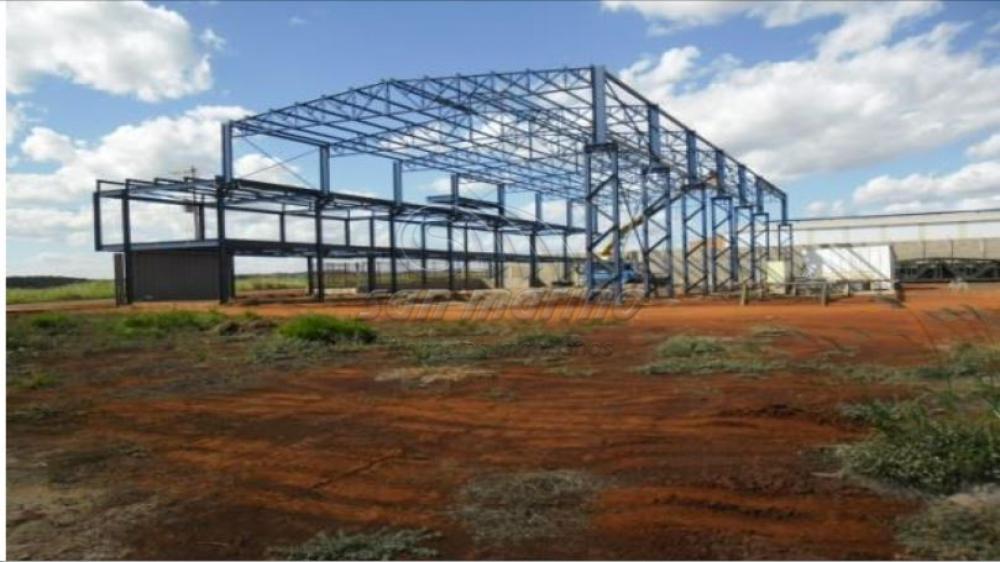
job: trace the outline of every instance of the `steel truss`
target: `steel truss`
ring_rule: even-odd
[[[218,232],[214,240],[197,238],[191,243],[214,244],[222,265],[236,251],[310,256],[320,272],[324,258],[381,255],[391,258],[392,291],[396,289],[397,226],[419,222],[423,240],[428,226],[442,226],[449,232],[449,244],[442,257],[424,246],[416,257],[423,262],[441,257],[453,263],[470,229],[493,234],[492,248],[481,257],[491,262],[498,281],[504,262],[528,260],[534,281],[539,260],[562,260],[567,279],[574,259],[585,262],[587,294],[622,298],[626,247],[639,248],[647,296],[664,286],[671,295],[675,288],[674,253],[679,230],[682,273],[679,285],[686,294],[730,290],[743,281],[758,281],[771,250],[768,232],[771,205],[780,204],[781,225],[788,225],[786,194],[599,66],[383,81],[228,122],[222,126],[222,170],[217,178],[203,179],[101,182],[94,198],[95,216],[99,218],[101,198],[120,198],[126,216],[130,199],[215,209]],[[234,143],[265,137],[314,148],[319,154],[319,187],[313,189],[241,179],[234,174]],[[224,231],[226,211],[270,212],[279,216],[309,216],[315,221],[316,241],[312,246],[229,241]],[[359,155],[382,156],[393,162],[393,199],[388,200],[330,191],[330,159]],[[389,246],[385,248],[325,244],[322,236],[325,222],[367,220],[389,223]],[[403,174],[426,169],[453,174],[451,195],[418,204],[403,200]],[[504,196],[521,192],[536,193],[536,215],[530,219],[509,216]],[[458,192],[458,180],[496,185],[497,203],[461,198]],[[568,212],[563,225],[541,221],[541,197],[565,201]],[[539,235],[561,235],[564,249],[561,256],[539,256],[535,245]],[[506,252],[503,233],[513,230],[531,240],[527,256]],[[125,236],[121,245],[101,244],[99,220],[95,225],[98,249],[122,251],[128,256],[135,245]],[[572,226],[572,205],[584,205],[586,219],[582,229]],[[569,249],[569,237],[579,232],[586,236],[581,252]],[[662,268],[655,272],[650,263],[654,253],[667,255]],[[220,267],[220,287],[231,281],[231,270]],[[591,273],[600,270],[611,273],[601,285]],[[680,221],[672,220],[679,204]],[[466,224],[471,215],[478,224]]]

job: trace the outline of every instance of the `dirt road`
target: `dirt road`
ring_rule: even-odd
[[[928,359],[932,346],[954,338],[992,337],[992,316],[1000,307],[1000,292],[911,291],[905,309],[859,296],[824,308],[813,303],[737,305],[713,302],[643,307],[631,321],[594,328],[557,374],[550,366],[508,362],[492,366],[493,376],[414,388],[376,379],[373,374],[402,361],[382,353],[362,354],[336,367],[311,367],[245,391],[171,397],[103,398],[102,389],[80,384],[52,391],[94,397],[93,410],[70,433],[55,427],[12,428],[8,440],[12,556],[94,553],[75,543],[59,551],[45,550],[45,534],[59,532],[18,511],[16,502],[40,491],[59,494],[100,489],[104,495],[81,508],[81,518],[135,516],[136,525],[113,524],[89,541],[121,545],[111,557],[203,559],[273,557],[273,547],[299,543],[321,530],[376,528],[385,525],[433,529],[442,535],[433,545],[446,558],[795,558],[893,558],[899,551],[892,538],[895,518],[914,509],[914,502],[874,492],[837,476],[823,452],[825,447],[859,438],[865,430],[844,421],[837,413],[840,404],[906,392],[898,386],[868,384],[794,366],[801,361],[908,364]],[[460,509],[462,488],[484,476],[565,470],[583,473],[596,482],[593,493],[570,509],[585,515],[585,522],[559,536],[495,543],[479,540]],[[787,327],[769,341],[789,358],[790,367],[768,375],[648,376],[636,372],[666,335],[678,333],[737,335],[758,326]],[[58,450],[75,450],[88,443],[126,443],[142,454],[121,454],[78,481],[43,484],[31,479],[28,465]],[[367,311],[358,306],[265,305],[252,307],[260,315],[286,316],[309,310],[349,315]],[[136,376],[168,358],[149,354],[136,357]],[[94,357],[78,368],[103,370],[113,358]],[[461,307],[451,306],[444,317],[460,318]],[[49,506],[39,512],[44,520],[57,510]]]

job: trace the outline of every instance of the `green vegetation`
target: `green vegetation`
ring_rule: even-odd
[[[19,279],[8,278],[6,296],[8,304],[32,304],[62,301],[114,299],[115,294],[113,280],[84,280],[72,278],[51,278],[40,277]],[[303,274],[240,275],[236,283],[238,293],[252,291],[294,289],[303,289],[307,287],[307,280]]]
[[[536,327],[523,332],[487,343],[481,343],[459,338],[425,338],[397,337],[392,340],[392,346],[409,354],[413,360],[423,365],[481,361],[489,359],[510,359],[535,360],[541,357],[556,357],[582,345],[582,340],[579,335],[568,331],[545,330]]]
[[[752,340],[740,340],[682,334],[670,337],[656,348],[657,359],[652,363],[639,368],[639,372],[655,375],[672,374],[699,374],[722,373],[760,374],[782,367],[784,363],[769,357],[770,353]]]
[[[467,526],[475,539],[482,542],[503,544],[535,539],[563,537],[575,532],[581,532],[586,526],[586,505],[599,487],[599,482],[588,474],[569,470],[496,474],[484,476],[472,481],[461,490],[456,515]]]
[[[237,287],[237,293],[248,291],[282,290],[291,289],[305,289],[308,285],[308,281],[304,272],[299,274],[271,275],[238,276],[236,283]]]
[[[324,342],[289,338],[279,336],[265,339],[261,341],[254,341],[249,350],[249,358],[254,363],[265,365],[270,364],[279,364],[287,368],[306,366],[322,363],[327,363],[342,356],[347,352],[353,352],[361,350],[366,344],[350,342],[345,342],[332,346]]]
[[[80,320],[76,317],[60,313],[49,312],[31,316],[28,321],[32,327],[46,334],[51,335],[67,334],[75,330],[80,326]]]
[[[361,320],[340,318],[334,316],[310,314],[295,317],[282,325],[278,328],[278,333],[286,338],[331,344],[335,344],[339,342],[350,342],[371,343],[377,339],[377,333],[371,326]]]
[[[226,320],[226,316],[216,311],[204,312],[199,312],[184,310],[174,310],[159,312],[144,312],[124,315],[117,324],[116,329],[118,334],[126,336],[155,336],[160,337],[180,331],[202,331],[207,330]]]
[[[976,492],[934,502],[929,508],[904,522],[898,534],[899,540],[907,549],[909,556],[919,559],[962,560],[1000,560],[1000,494],[993,490]]]
[[[869,406],[864,415],[875,424],[876,434],[867,440],[842,447],[837,451],[849,472],[930,493],[954,493],[969,485],[1000,481],[1000,420],[953,415],[932,415],[926,406],[917,402],[888,405]]]
[[[657,347],[657,353],[660,357],[669,358],[685,358],[705,355],[715,353],[721,353],[726,350],[719,338],[704,336],[678,335],[671,337]]]
[[[349,533],[339,530],[335,535],[320,534],[300,545],[279,550],[290,560],[395,560],[404,558],[409,559],[428,559],[437,557],[438,552],[434,549],[421,545],[426,542],[438,538],[440,534],[422,529],[399,529],[384,528],[368,533]]]
[[[19,389],[26,390],[36,390],[48,388],[58,385],[61,381],[58,377],[47,371],[36,371],[25,375],[12,377],[12,373],[8,372],[8,386]]]
[[[114,299],[114,286],[112,280],[95,280],[78,282],[62,285],[37,288],[12,287],[8,285],[6,292],[7,304],[29,304],[58,301]]]

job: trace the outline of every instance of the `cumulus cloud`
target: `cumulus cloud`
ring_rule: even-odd
[[[839,1],[787,1],[783,2],[763,1],[730,2],[704,1],[604,0],[603,6],[610,11],[636,11],[654,24],[653,31],[657,33],[717,24],[734,17],[745,17],[758,20],[767,28],[792,26],[811,20],[834,16],[842,18],[843,22],[835,31],[821,38],[829,55],[868,48],[887,39],[897,25],[906,20],[940,10],[940,2],[898,2],[894,3]]]
[[[241,117],[249,113],[245,108],[231,106],[200,106],[176,116],[161,116],[135,124],[121,126],[89,145],[48,128],[34,127],[21,144],[22,155],[33,162],[55,165],[49,173],[7,173],[7,231],[9,237],[82,245],[91,243],[92,218],[89,197],[98,178],[115,179],[173,176],[194,166],[201,174],[212,175],[218,168],[220,122]],[[168,216],[163,207],[136,205],[134,210],[134,225],[161,228],[160,232],[176,235],[188,234],[190,217]],[[269,162],[245,156],[239,159],[241,169],[249,172]],[[108,223],[108,233],[115,229]]]
[[[120,126],[90,146],[47,128],[35,127],[21,145],[26,157],[39,162],[55,162],[61,165],[51,173],[8,173],[8,201],[67,202],[92,192],[96,178],[150,177],[168,175],[193,167],[204,173],[214,173],[218,168],[220,122],[245,116],[249,111],[237,106],[200,106],[174,117],[161,116],[133,125]]]
[[[980,160],[991,159],[1000,159],[1000,132],[993,134],[982,142],[970,146],[966,151],[966,156],[972,159]]]
[[[20,101],[13,103],[7,102],[6,109],[6,144],[11,144],[27,123],[31,122],[32,118],[27,114],[32,105],[30,102]]]
[[[841,216],[847,214],[848,207],[844,200],[839,199],[831,201],[814,201],[806,205],[806,214],[810,217],[822,217]]]
[[[630,82],[667,110],[774,181],[788,181],[808,174],[839,171],[884,161],[903,154],[938,147],[975,132],[1000,126],[1000,66],[986,62],[977,51],[958,52],[951,46],[962,27],[942,23],[928,32],[838,58],[827,58],[819,51],[811,58],[743,65],[711,77],[703,86],[693,87],[691,69],[698,55],[691,47],[674,48],[659,58],[658,64],[638,63],[624,70]]]
[[[162,6],[154,7],[142,2],[14,2],[7,5],[7,91],[16,95],[31,91],[36,81],[43,76],[59,76],[79,84],[115,94],[128,94],[149,102],[177,98],[209,89],[212,81],[209,55],[202,52],[189,23],[178,13]],[[220,46],[221,38],[209,30],[201,38],[211,47]]]
[[[873,178],[855,190],[852,198],[855,204],[868,206],[912,203],[918,201],[924,204],[935,202],[949,203],[959,205],[963,199],[976,198],[997,193],[1000,182],[1000,162],[980,162],[967,165],[949,174],[922,174],[916,173],[903,177],[895,177],[884,175]]]

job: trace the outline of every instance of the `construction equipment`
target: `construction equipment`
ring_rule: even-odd
[[[601,287],[616,281],[611,262],[613,257],[616,240],[612,239],[594,255],[601,261],[595,264],[591,273],[594,286]],[[641,270],[636,264],[626,260],[622,265],[622,280],[624,284],[631,284],[643,282],[645,277],[650,272]],[[644,224],[651,213],[647,211],[634,217],[627,223],[620,227],[618,239],[622,239],[626,237],[633,231]],[[699,189],[709,187],[717,187],[719,183],[717,173],[713,171],[708,174],[704,180],[685,186],[681,189]]]

